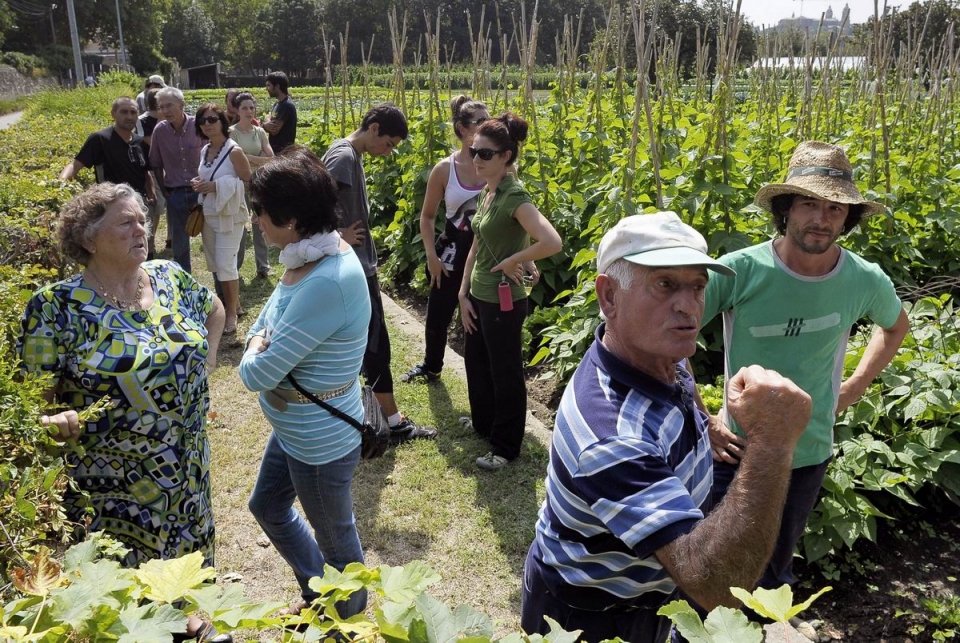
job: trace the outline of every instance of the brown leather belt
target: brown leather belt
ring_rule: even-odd
[[[313,402],[294,389],[276,388],[269,391],[264,391],[264,395],[268,404],[277,410],[282,412],[287,410],[288,402],[304,404],[312,404]],[[331,391],[317,393],[313,394],[320,399],[326,401],[340,396],[344,394],[355,384],[352,382],[338,389]]]

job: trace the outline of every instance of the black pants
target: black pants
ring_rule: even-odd
[[[438,373],[442,370],[448,330],[459,303],[458,297],[463,275],[463,269],[457,271],[451,270],[449,276],[442,276],[439,289],[431,287],[428,299],[425,327],[425,354],[423,366],[427,371]]]
[[[758,587],[775,590],[785,584],[792,585],[796,580],[792,571],[794,550],[805,529],[809,515],[816,504],[823,479],[832,458],[820,464],[797,468],[792,471],[781,521],[780,529],[771,559],[758,582]],[[725,495],[738,470],[738,465],[714,461],[713,503],[715,507]]]
[[[522,585],[521,628],[529,634],[537,633],[546,635],[550,628],[543,616],[553,618],[565,631],[584,630],[577,640],[593,643],[618,637],[631,643],[662,643],[668,640],[670,624],[666,618],[658,616],[655,608],[613,608],[603,611],[580,609],[569,605],[560,600],[549,591],[540,574],[534,558],[535,542],[528,553],[524,567]],[[665,597],[664,604],[674,597]]]
[[[392,375],[390,370],[391,356],[390,342],[385,321],[381,295],[378,281],[375,274],[367,277],[367,282],[371,303],[371,318],[368,330],[368,339],[367,346],[363,359],[362,369],[367,382],[375,393],[393,393],[394,389]]]
[[[471,296],[470,300],[478,316],[476,321],[478,328],[472,333],[466,333],[464,352],[471,416],[475,431],[489,439],[494,454],[512,460],[519,456],[525,427],[527,395],[523,370],[522,345],[522,328],[527,310],[527,299],[513,301],[514,309],[508,312],[500,311],[499,304],[480,301]]]

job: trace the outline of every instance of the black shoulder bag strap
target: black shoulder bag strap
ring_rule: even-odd
[[[227,143],[234,143],[227,148],[226,153],[217,165],[212,174],[210,180],[212,182],[216,174],[216,173],[229,156],[230,152],[235,144],[232,140],[228,139],[227,140],[224,145],[227,145]]]
[[[288,374],[287,378],[296,390],[305,397],[327,411],[335,417],[353,426],[358,432],[363,433],[363,425],[345,413],[320,399],[313,394],[305,390],[295,379],[292,374]]]
[[[227,139],[227,142],[224,143],[225,147],[229,142],[234,144],[227,148],[226,153],[217,165],[214,170],[209,180],[212,182],[216,174],[216,173],[227,159],[232,148],[235,143],[231,139]],[[200,199],[199,203],[204,203],[206,195],[204,194],[202,199]],[[201,156],[205,156],[204,152]],[[223,151],[221,149],[221,154]]]

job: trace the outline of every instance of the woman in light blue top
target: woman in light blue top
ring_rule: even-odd
[[[358,377],[365,348],[371,308],[364,273],[356,254],[338,235],[336,210],[337,186],[317,157],[305,148],[296,148],[262,166],[249,183],[254,220],[269,245],[282,248],[279,260],[286,270],[248,335],[248,344],[239,369],[244,386],[260,393],[260,405],[273,428],[248,506],[269,538],[294,571],[303,599],[282,612],[296,615],[319,595],[308,587],[309,578],[322,575],[325,562],[340,571],[351,562],[364,562],[355,522],[350,486],[360,455],[360,435],[354,427],[331,416],[326,410],[299,396],[286,377],[291,373],[301,386],[362,423],[363,415]],[[336,606],[344,619],[365,609],[367,596],[362,590]],[[294,500],[299,498],[306,520],[293,508]]]

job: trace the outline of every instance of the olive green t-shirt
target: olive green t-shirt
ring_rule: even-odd
[[[489,189],[483,188],[478,199],[478,209],[472,222],[478,246],[475,264],[471,278],[470,294],[478,300],[491,303],[499,303],[497,290],[502,277],[502,272],[490,273],[491,269],[503,260],[527,247],[529,236],[513,214],[522,204],[532,202],[518,180],[509,173],[499,184],[489,208],[483,206]],[[525,298],[526,292],[524,287],[507,278],[514,301]]]

